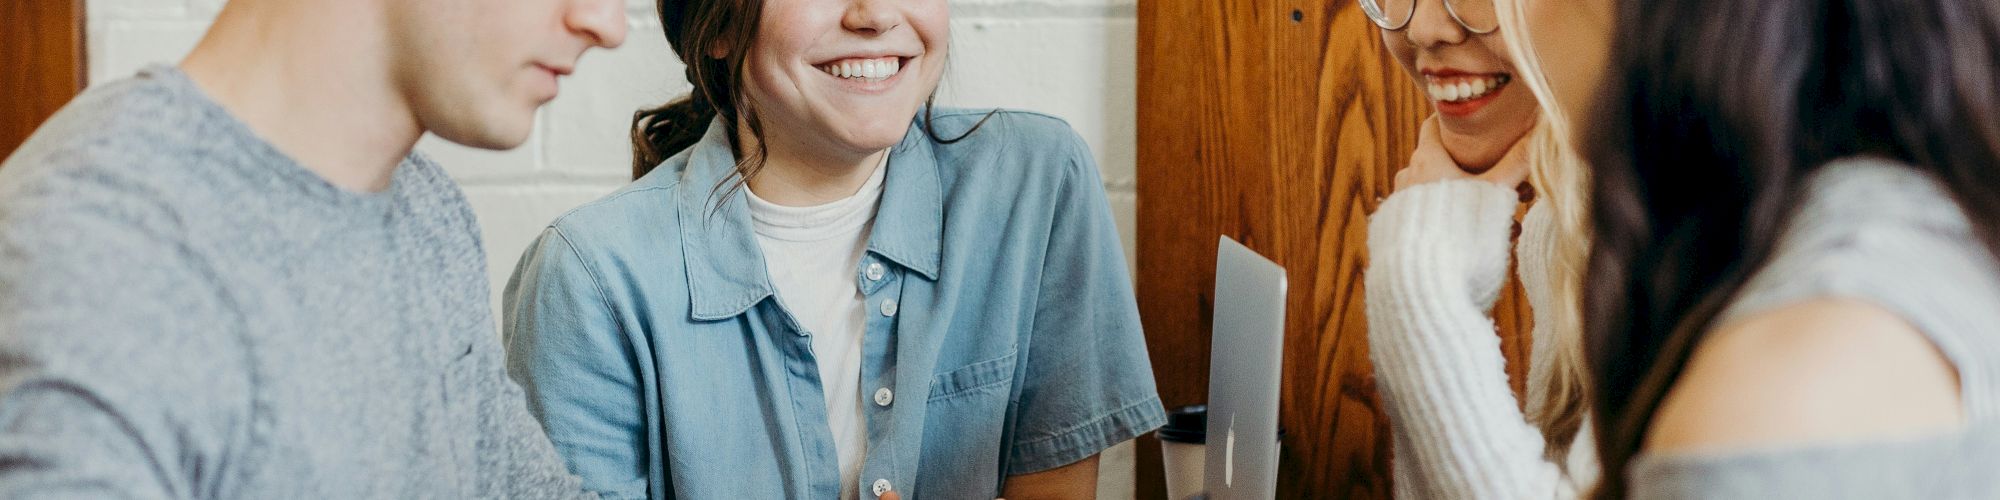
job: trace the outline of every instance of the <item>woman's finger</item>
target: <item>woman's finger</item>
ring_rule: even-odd
[[[1439,133],[1437,119],[1435,115],[1425,121],[1421,128],[1417,147],[1412,153],[1406,167],[1397,173],[1394,186],[1398,191],[1411,186],[1435,181],[1462,178],[1470,176],[1460,168],[1443,147]]]
[[[1436,115],[1432,115],[1421,125],[1417,147],[1412,155],[1412,167],[1422,166],[1426,167],[1449,166],[1456,167],[1456,163],[1443,145],[1439,126],[1439,120]]]

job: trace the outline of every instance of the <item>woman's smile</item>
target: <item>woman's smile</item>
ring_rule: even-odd
[[[1471,74],[1450,70],[1423,72],[1425,89],[1441,114],[1456,117],[1471,116],[1499,98],[1512,81],[1512,76],[1507,73]]]
[[[877,57],[851,57],[814,65],[821,71],[843,81],[862,84],[872,84],[886,82],[900,75],[905,62],[910,58],[894,56],[881,56]]]

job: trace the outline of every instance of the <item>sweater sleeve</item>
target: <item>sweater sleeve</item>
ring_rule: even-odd
[[[249,431],[252,381],[240,335],[241,319],[205,260],[177,238],[179,228],[166,221],[173,212],[138,203],[103,200],[104,194],[84,191],[59,209],[0,212],[0,499],[116,498],[191,499],[216,490],[218,470],[230,469],[228,446]]]
[[[1393,431],[1396,489],[1398,498],[1493,498],[1516,499],[1572,498],[1577,494],[1557,464],[1544,459],[1544,437],[1526,420],[1510,387],[1495,325],[1487,313],[1497,297],[1509,266],[1509,235],[1517,202],[1517,192],[1476,179],[1423,184],[1402,190],[1383,203],[1369,223],[1370,265],[1365,277],[1371,358]]]

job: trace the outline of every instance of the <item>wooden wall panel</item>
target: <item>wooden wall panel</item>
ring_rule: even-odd
[[[1368,352],[1362,273],[1366,266],[1366,221],[1413,147],[1420,124],[1432,111],[1406,73],[1384,51],[1379,33],[1351,0],[1141,0],[1138,9],[1138,289],[1141,312],[1162,397],[1169,408],[1205,401],[1216,237],[1228,234],[1287,267],[1290,280],[1280,421],[1285,433],[1279,498],[1387,499],[1391,493],[1389,427],[1376,392]],[[1517,285],[1510,284],[1495,314],[1517,393],[1524,378],[1528,312]],[[1164,498],[1157,441],[1141,439],[1139,473],[1141,498]]]
[[[0,106],[0,159],[10,155],[36,127],[86,86],[84,31],[84,8],[82,0],[5,0],[0,4],[0,49],[0,92],[5,94]]]

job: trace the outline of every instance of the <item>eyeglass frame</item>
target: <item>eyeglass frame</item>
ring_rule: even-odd
[[[1381,11],[1379,4],[1380,0],[1359,0],[1359,3],[1367,17],[1380,28],[1386,31],[1400,31],[1407,28],[1413,20],[1418,7],[1422,0],[1412,0],[1412,7],[1408,15],[1397,25],[1393,27],[1389,26],[1386,19],[1387,15]],[[1483,31],[1470,26],[1457,12],[1453,4],[1455,0],[1439,0],[1444,6],[1449,16],[1458,24],[1470,33],[1483,35],[1499,31],[1498,23],[1492,28]]]

